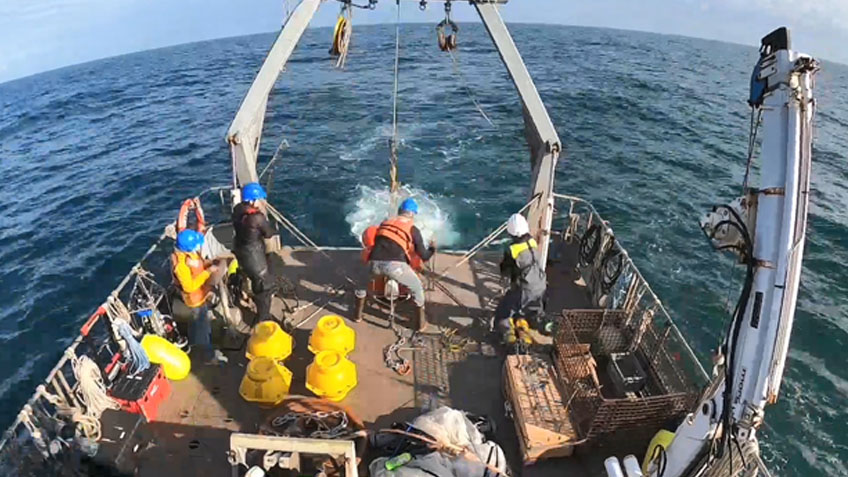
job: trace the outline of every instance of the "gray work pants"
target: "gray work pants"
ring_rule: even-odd
[[[371,276],[385,276],[408,288],[412,294],[415,303],[419,308],[425,306],[425,294],[423,286],[418,276],[408,263],[396,261],[371,261],[370,266]]]
[[[519,316],[526,313],[528,305],[542,302],[544,295],[544,291],[540,291],[522,290],[521,288],[511,287],[504,295],[496,308],[494,316],[497,330],[502,334],[509,332],[511,328],[510,318],[529,318],[528,316]]]

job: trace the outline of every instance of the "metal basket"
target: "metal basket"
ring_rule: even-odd
[[[655,326],[653,312],[635,313],[619,310],[593,309],[589,310],[567,310],[563,312],[563,320],[555,339],[555,364],[567,402],[581,438],[590,441],[617,431],[637,431],[651,436],[669,421],[681,418],[695,403],[699,391],[697,383],[687,378],[685,361],[689,354],[675,352],[677,337]],[[605,373],[606,367],[597,364],[608,362],[612,355],[630,354],[636,358],[645,373],[645,381],[639,392],[614,396],[611,378]]]

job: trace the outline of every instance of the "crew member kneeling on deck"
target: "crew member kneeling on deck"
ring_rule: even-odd
[[[171,257],[172,269],[175,283],[180,290],[183,302],[191,310],[191,320],[189,326],[189,341],[190,345],[199,349],[203,362],[212,362],[217,356],[212,347],[211,336],[212,330],[207,301],[211,294],[213,285],[221,276],[225,268],[203,260],[200,254],[200,250],[204,242],[204,237],[201,233],[189,229],[178,233],[176,241],[176,249]]]
[[[546,290],[546,276],[536,241],[531,237],[526,219],[521,214],[513,214],[508,221],[507,230],[512,239],[504,254],[500,267],[501,275],[510,277],[510,288],[503,296],[495,311],[495,317],[497,328],[506,344],[516,343],[517,331],[513,319],[526,318],[518,315],[529,305],[535,303],[541,304]]]
[[[435,244],[432,240],[426,248],[420,231],[414,224],[414,218],[419,209],[416,200],[409,198],[402,202],[397,216],[386,220],[379,225],[374,244],[369,256],[370,269],[371,275],[385,276],[408,288],[412,294],[415,303],[418,308],[417,315],[417,328],[421,330],[426,326],[425,305],[425,294],[423,286],[416,272],[410,264],[426,261],[436,252]]]
[[[243,186],[241,193],[242,202],[233,207],[232,222],[235,230],[234,251],[240,267],[251,281],[254,300],[257,309],[258,321],[264,321],[271,318],[271,309],[272,297],[275,291],[275,282],[269,271],[264,240],[272,237],[276,233],[264,214],[258,207],[258,202],[267,198],[267,194],[261,185],[257,183],[249,183]]]

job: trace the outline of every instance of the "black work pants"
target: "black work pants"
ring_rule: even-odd
[[[275,292],[275,282],[269,271],[267,260],[264,249],[256,248],[248,248],[241,250],[236,250],[235,254],[239,262],[239,267],[251,281],[253,297],[257,310],[257,321],[263,321],[272,319],[271,312],[272,297]]]

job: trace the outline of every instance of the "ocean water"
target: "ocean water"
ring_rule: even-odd
[[[9,423],[85,320],[173,217],[181,200],[209,186],[228,183],[232,174],[223,135],[274,37],[269,34],[185,45],[102,60],[0,84],[0,426]],[[756,55],[755,48],[687,38],[589,28],[513,25],[513,34],[561,136],[566,151],[557,171],[558,191],[589,198],[607,219],[703,359],[719,342],[727,316],[726,301],[739,292],[741,272],[731,273],[728,259],[711,250],[697,227],[697,216],[711,205],[728,201],[738,194],[745,164],[748,119],[747,84]],[[439,205],[439,216],[457,246],[470,246],[524,204],[530,182],[519,104],[498,57],[480,25],[464,27],[457,59],[464,76],[458,76],[449,57],[437,50],[431,24],[402,26],[400,97],[400,178]],[[291,145],[275,165],[272,200],[321,245],[355,245],[356,213],[387,185],[394,30],[391,26],[356,27],[347,70],[335,71],[327,57],[328,29],[309,30],[272,95],[261,156],[267,161],[283,138]],[[848,66],[825,62],[818,77],[812,206],[798,311],[780,402],[768,408],[763,453],[775,476],[848,476],[848,367],[841,353],[848,348],[848,213],[848,169],[843,159],[848,151]],[[468,88],[493,122],[491,126],[474,107]]]

